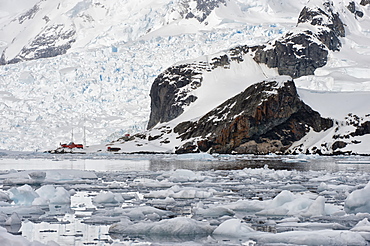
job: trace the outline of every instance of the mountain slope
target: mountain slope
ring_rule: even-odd
[[[66,54],[47,59],[41,59],[0,66],[1,115],[0,148],[18,150],[45,150],[53,148],[61,142],[70,141],[72,128],[74,133],[74,140],[79,142],[83,140],[83,128],[85,128],[87,145],[96,144],[117,138],[126,132],[133,133],[145,128],[150,114],[150,103],[149,92],[150,86],[156,76],[167,67],[179,61],[218,51],[246,41],[252,43],[274,37],[285,30],[285,26],[291,26],[290,17],[281,24],[274,24],[269,20],[257,24],[245,22],[246,13],[239,10],[245,16],[236,16],[237,20],[229,20],[215,19],[213,26],[219,26],[214,30],[209,22],[207,26],[195,19],[181,19],[181,15],[175,16],[179,19],[169,24],[157,13],[162,10],[170,16],[172,12],[164,6],[181,3],[179,2],[154,1],[142,3],[131,1],[116,3],[110,0],[112,10],[106,12],[118,14],[103,20],[108,24],[80,30],[76,32],[77,40],[81,37],[91,38],[86,45],[75,46],[78,42],[72,43],[72,47]],[[162,20],[165,21],[163,26],[148,33],[147,28]],[[253,4],[246,12],[250,13],[259,12],[262,6]],[[79,1],[69,1],[65,8],[76,5]],[[14,16],[1,18],[3,24],[8,20],[13,20]],[[122,31],[121,26],[137,27]],[[231,7],[241,7],[236,2]],[[2,42],[8,46],[13,44],[9,42]],[[157,11],[150,11],[153,6]],[[94,34],[89,36],[89,30]],[[116,28],[113,23],[118,23]]]
[[[221,120],[220,112],[236,120],[242,116],[220,109],[224,106],[215,107],[213,97],[203,91],[205,86],[208,90],[222,92],[217,97],[226,99],[230,97],[220,85],[224,83],[233,88],[240,88],[256,82],[249,74],[269,77],[273,72],[268,75],[261,69],[252,69],[264,63],[271,68],[277,68],[277,74],[307,79],[307,75],[313,77],[316,69],[325,66],[330,58],[329,54],[335,56],[342,49],[342,40],[346,34],[345,26],[334,3],[324,2],[321,4],[302,8],[297,27],[280,38],[262,46],[238,46],[220,55],[215,55],[191,62],[174,65],[156,78],[151,90],[152,104],[152,111],[148,127],[151,128],[157,124],[162,123],[148,132],[146,136],[140,135],[140,139],[144,139],[143,143],[137,144],[136,151],[142,148],[148,150],[148,141],[161,146],[168,145],[169,151],[192,152],[201,150],[207,150],[212,146],[211,151],[232,153],[230,152],[245,153],[243,149],[236,150],[237,145],[228,150],[223,147],[217,147],[220,142],[214,137],[221,131],[216,127],[209,126],[221,124],[224,132],[229,126]],[[363,139],[368,133],[369,114],[362,110],[370,105],[367,101],[365,105],[356,105],[354,100],[351,105],[352,109],[346,113],[351,119],[345,118],[346,122],[336,114],[331,116],[336,121],[332,130],[322,128],[322,134],[315,130],[305,136],[301,142],[294,144],[288,152],[299,153],[319,153],[323,154],[346,153],[368,154],[367,141]],[[243,131],[247,132],[242,143],[266,141],[249,135],[252,127],[247,118],[243,124],[247,126]],[[346,9],[354,15],[345,19],[353,26],[359,16],[349,5]],[[242,123],[234,123],[229,127],[236,127],[232,131],[234,136]],[[136,149],[126,143],[122,145],[123,151]],[[328,106],[323,99],[318,107],[324,108]],[[231,137],[228,141],[232,144],[239,141]],[[243,70],[235,69],[242,64],[247,68]],[[266,152],[257,147],[255,154]],[[235,80],[231,78],[233,73],[240,77]],[[348,107],[340,109],[342,115]],[[206,109],[199,114],[197,108]],[[201,132],[203,128],[207,129],[208,134]],[[361,112],[360,117],[352,112]],[[237,137],[242,137],[244,133],[240,132]],[[171,146],[171,140],[177,144]],[[347,30],[351,33],[357,30]],[[250,56],[251,62],[246,62]],[[341,100],[339,92],[337,99]],[[203,88],[202,94],[198,92]],[[357,96],[359,92],[352,95]],[[241,102],[234,102],[236,105]]]
[[[197,9],[198,1],[73,1],[63,1],[60,10],[50,1],[42,1],[38,12],[54,16],[48,23],[56,23],[75,28],[74,41],[64,55],[46,59],[41,59],[0,66],[0,103],[1,111],[0,148],[18,150],[51,149],[60,142],[69,141],[73,129],[75,141],[82,141],[84,127],[89,145],[119,138],[125,133],[134,133],[146,129],[150,111],[149,87],[158,75],[173,64],[187,64],[183,60],[202,61],[223,55],[232,47],[246,45],[250,47],[273,43],[295,27],[301,10],[306,6],[312,7],[321,6],[323,1],[285,1],[280,3],[270,0],[253,1],[247,0],[222,1],[200,22],[197,17],[204,16]],[[326,117],[332,117],[342,125],[349,110],[366,122],[369,107],[366,98],[370,80],[369,69],[369,5],[361,5],[359,1],[354,4],[354,12],[349,1],[333,1],[334,10],[345,24],[345,37],[340,37],[341,44],[340,51],[329,51],[325,66],[315,70],[315,74],[295,79],[297,90],[304,102]],[[177,118],[178,122],[200,117],[227,99],[244,90],[248,85],[277,75],[277,70],[262,64],[250,66],[233,62],[228,70],[217,68],[213,74],[205,74],[204,80],[217,80],[218,86],[200,87],[194,92],[199,104],[191,106]],[[40,13],[36,19],[27,19],[19,26],[19,18],[30,9],[18,12],[4,11],[0,14],[2,48],[6,62],[22,54],[8,51],[22,51],[24,47],[33,54],[27,58],[33,59],[38,50],[31,47],[36,37],[20,31],[31,26],[45,30],[50,26],[42,19],[45,15]],[[246,83],[240,83],[240,77],[253,77]],[[335,107],[339,100],[345,107]],[[89,21],[84,20],[89,15],[94,19]],[[49,35],[37,33],[49,40]],[[67,44],[59,41],[54,44]],[[359,11],[364,15],[359,17]],[[344,102],[349,97],[349,103]]]

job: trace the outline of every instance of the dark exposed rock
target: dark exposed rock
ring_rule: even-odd
[[[201,85],[202,79],[201,73],[197,70],[204,69],[201,64],[185,64],[171,67],[162,73],[157,77],[152,85],[150,93],[151,101],[151,112],[148,126],[148,130],[158,123],[170,121],[183,113],[183,108],[193,102],[197,99],[194,95],[191,95],[191,91],[197,88]]]
[[[337,141],[333,143],[332,148],[333,151],[336,151],[337,149],[341,149],[347,146],[347,143],[343,141]]]
[[[291,32],[287,33],[284,37],[267,46],[258,46],[254,59],[260,63],[264,63],[269,67],[278,69],[279,74],[286,75],[296,78],[307,75],[313,75],[316,69],[327,64],[328,49],[335,51],[339,51],[341,44],[339,37],[345,37],[345,32],[344,25],[340,18],[338,13],[334,13],[328,5],[326,11],[319,8],[314,9],[305,7],[301,12],[298,20],[298,24],[307,23],[317,27],[318,32],[314,33],[309,30],[297,33]]]
[[[352,13],[355,13],[356,9],[355,2],[351,1],[353,2],[350,2],[348,6],[347,5],[347,9]]]
[[[363,123],[359,126],[357,128],[354,133],[351,133],[351,136],[362,136],[368,134],[370,134],[370,121],[367,121]]]
[[[264,154],[272,152],[284,152],[294,142],[306,135],[310,128],[316,131],[319,131],[330,128],[333,124],[332,120],[323,118],[300,100],[297,94],[295,86],[293,81],[288,81],[282,84],[274,81],[262,82],[248,87],[245,91],[230,99],[195,122],[184,122],[176,126],[174,130],[180,137],[183,141],[189,139],[201,139],[197,143],[199,149],[206,152],[210,147],[212,152],[221,153],[245,153]],[[184,152],[187,147],[180,147],[178,151]]]
[[[311,25],[321,27],[319,32],[316,34],[321,41],[331,50],[335,51],[339,51],[341,44],[339,37],[345,37],[345,30],[344,25],[340,18],[338,13],[334,13],[331,5],[327,3],[326,6],[327,7],[326,11],[319,8],[312,9],[305,7],[301,12],[298,20],[298,24],[303,23],[310,23]],[[321,28],[325,26],[327,28]]]
[[[27,20],[29,20],[33,18],[39,10],[40,8],[38,4],[35,5],[29,10],[25,13],[19,17],[18,18],[19,24],[21,24]]]
[[[21,51],[16,57],[12,59],[7,61],[5,58],[5,50],[0,59],[0,65],[11,64],[17,63],[21,61],[33,60],[35,59],[53,57],[64,54],[70,49],[75,40],[76,31],[73,26],[68,27],[63,24],[58,24],[56,25],[50,26],[44,30],[38,35],[35,38],[27,47],[23,47]]]
[[[362,18],[364,14],[363,12],[356,9],[356,3],[352,1],[352,3],[351,1],[347,7],[347,8],[351,13],[355,14],[356,17]]]
[[[206,18],[210,15],[212,11],[220,6],[221,4],[226,5],[226,0],[196,0],[196,8],[192,10],[191,8],[190,10],[189,2],[191,1],[186,1],[186,0],[181,3],[184,5],[186,11],[185,11],[184,15],[186,19],[196,18],[199,22],[204,22]]]
[[[370,0],[361,0],[360,4],[364,6],[369,5],[370,4]]]
[[[191,142],[188,142],[186,143],[174,152],[177,154],[181,154],[192,153],[198,153],[200,152],[197,145],[196,145]]]
[[[295,78],[307,75],[313,75],[315,70],[326,65],[328,52],[325,46],[319,42],[316,42],[312,32],[308,31],[296,34],[292,33],[289,33],[282,39],[275,41],[271,48],[266,48],[266,46],[258,46],[254,58],[257,63],[264,63],[269,67],[278,69],[279,74],[292,76],[290,77]]]

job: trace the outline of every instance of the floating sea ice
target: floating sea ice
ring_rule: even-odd
[[[168,218],[168,217],[173,215],[173,213],[172,212],[163,210],[148,206],[139,206],[141,207],[126,208],[122,209],[122,215],[126,216],[130,218],[130,220],[137,220],[135,221],[146,219],[148,216],[153,219],[153,215],[158,215],[160,219],[164,218]]]
[[[0,225],[4,225],[6,221],[8,218],[8,217],[5,213],[1,212],[0,213]]]
[[[325,216],[326,214],[325,207],[325,203],[326,199],[324,197],[320,196],[308,207],[307,211],[303,212],[302,215],[306,217],[321,216]]]
[[[123,195],[113,193],[110,191],[108,192],[102,192],[97,195],[97,196],[92,199],[92,202],[95,204],[112,203],[119,203],[123,201],[124,200],[122,196]]]
[[[213,235],[226,235],[232,237],[244,237],[249,235],[253,233],[258,233],[246,224],[241,221],[242,220],[236,219],[230,219],[226,221],[225,221],[218,226],[213,232]]]
[[[364,218],[364,219],[357,223],[351,230],[352,231],[365,231],[370,232],[370,221],[369,223],[368,218]]]
[[[13,235],[9,233],[8,233],[6,229],[2,227],[0,227],[0,239],[1,245],[24,246],[45,246],[45,244],[35,241],[33,242],[28,241],[27,239],[21,236],[17,235]],[[50,242],[46,245],[50,246],[56,246],[59,245],[54,242]]]
[[[176,169],[178,170],[163,173],[162,176],[168,178],[168,180],[172,181],[173,182],[179,182],[198,181],[202,181],[206,178],[203,176],[198,172],[196,173],[190,170],[182,169]]]
[[[40,199],[35,199],[33,205],[47,205],[48,203],[53,204],[70,204],[71,202],[71,197],[69,192],[62,187],[55,187],[52,185],[45,185],[36,190],[36,193],[39,195]]]
[[[370,241],[370,223],[367,218],[364,218],[364,219],[356,224],[351,230],[352,231],[358,232],[368,241]]]
[[[214,229],[208,222],[200,222],[190,218],[180,217],[175,218],[162,220],[158,222],[145,222],[133,223],[127,220],[112,225],[109,229],[109,233],[117,233],[125,235],[140,235],[165,236],[180,237],[185,236],[206,235],[210,235]]]
[[[22,218],[15,212],[13,212],[10,217],[8,217],[5,223],[5,225],[9,225],[7,226],[14,225],[20,225],[22,221]]]
[[[251,212],[257,212],[263,210],[266,206],[266,204],[270,201],[265,201],[247,200],[241,200],[239,201],[225,205],[224,207],[234,211]]]
[[[356,190],[349,194],[349,195],[345,201],[344,208],[347,213],[370,213],[370,182],[362,189]]]
[[[221,206],[212,206],[208,208],[203,208],[203,204],[200,202],[197,207],[193,208],[193,212],[195,216],[199,216],[209,218],[218,218],[226,215],[227,216],[232,216],[236,213],[228,208]]]
[[[32,172],[28,174],[30,178],[36,181],[42,181],[44,180],[46,176],[46,172],[40,171],[36,171]]]
[[[135,178],[133,182],[129,185],[132,186],[142,187],[159,188],[166,188],[170,187],[174,185],[174,183],[170,182],[166,179],[160,181],[146,178]]]
[[[163,206],[167,205],[174,204],[176,203],[175,199],[168,197],[164,199],[153,199],[146,202],[153,205],[159,205]]]
[[[70,193],[62,187],[56,187],[54,197],[51,198],[50,201],[51,204],[70,204],[71,202],[71,200]]]
[[[250,238],[257,241],[262,245],[267,244],[274,244],[283,245],[287,244],[292,245],[333,245],[340,246],[355,245],[357,246],[368,245],[367,241],[362,237],[360,233],[350,231],[342,230],[318,230],[314,231],[292,231],[273,234],[274,233],[269,233],[253,234]]]
[[[7,203],[11,201],[11,200],[8,194],[2,191],[0,191],[0,202],[5,202]]]
[[[256,213],[256,214],[263,215],[287,215],[290,209],[286,206],[282,206],[290,202],[294,201],[296,197],[295,196],[292,192],[285,190],[283,190],[271,201],[267,203],[267,206],[261,211]]]
[[[39,195],[33,190],[31,186],[27,185],[23,185],[23,186],[16,188],[14,187],[8,190],[8,193],[11,200],[13,200],[16,205],[24,205],[28,206],[31,205],[35,198],[39,197]]]
[[[216,190],[212,189],[204,190],[204,189],[188,187],[181,187],[177,185],[165,190],[158,190],[152,191],[147,194],[144,195],[144,197],[149,198],[166,198],[170,197],[175,198],[186,199],[203,198],[201,199],[212,197],[215,191]]]

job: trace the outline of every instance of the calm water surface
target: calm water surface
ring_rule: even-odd
[[[248,168],[261,168],[267,165],[270,169],[281,170],[290,170],[307,171],[312,170],[316,171],[321,170],[326,170],[331,172],[342,171],[370,171],[370,157],[352,156],[329,157],[309,156],[230,156],[226,155],[214,156],[203,156],[191,155],[187,156],[165,155],[116,155],[102,156],[70,155],[23,155],[15,157],[13,156],[3,156],[0,160],[0,171],[17,170],[40,170],[63,169],[88,170],[101,171],[164,171],[180,169],[187,169],[196,171],[215,170],[234,170]]]

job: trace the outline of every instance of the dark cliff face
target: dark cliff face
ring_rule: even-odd
[[[272,152],[278,152],[283,153],[296,141],[300,140],[311,128],[316,131],[320,131],[330,128],[333,124],[332,120],[323,118],[300,100],[297,93],[295,85],[293,81],[281,82],[269,81],[255,84],[249,87],[243,92],[230,99],[195,122],[184,122],[176,126],[174,130],[184,142],[189,139],[189,142],[178,148],[177,153],[182,153],[211,150],[211,152],[218,153],[241,153],[266,154]]]
[[[151,102],[151,110],[150,119],[148,125],[148,130],[160,122],[167,122],[177,117],[184,111],[183,108],[198,99],[190,93],[200,86],[202,81],[201,73],[197,70],[202,69],[201,64],[185,64],[183,65],[174,66],[169,68],[157,77],[152,85],[150,92]]]

